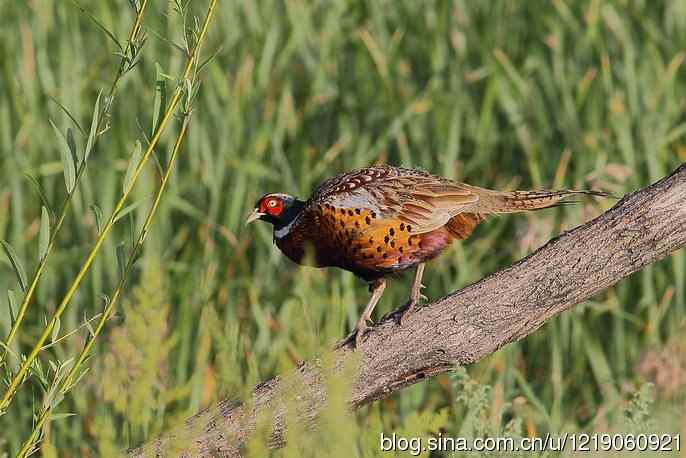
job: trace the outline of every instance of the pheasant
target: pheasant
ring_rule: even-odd
[[[385,288],[387,276],[416,267],[409,300],[400,315],[400,324],[414,310],[422,296],[422,279],[426,262],[437,256],[456,239],[463,240],[471,235],[475,227],[489,215],[541,209],[567,203],[564,199],[570,196],[584,194],[604,197],[609,194],[597,191],[549,190],[500,192],[457,182],[419,170],[384,165],[361,168],[331,178],[321,184],[306,202],[284,193],[266,194],[258,200],[246,223],[262,220],[272,224],[274,241],[278,248],[295,263],[323,267],[338,267],[349,271],[369,283],[371,296],[356,325],[356,329],[346,342],[354,336],[357,347],[368,328],[372,313]]]

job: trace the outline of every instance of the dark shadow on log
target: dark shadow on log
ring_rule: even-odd
[[[532,254],[512,265],[418,310],[400,326],[388,318],[373,328],[357,352],[345,347],[335,351],[332,356],[339,368],[353,356],[357,357],[357,377],[352,387],[350,402],[352,409],[386,397],[394,392],[460,365],[470,364],[494,352],[503,346],[531,334],[552,317],[593,296],[647,265],[662,259],[686,245],[686,163],[670,176],[648,187],[626,196],[612,208],[593,220],[560,235]],[[140,448],[129,452],[129,456],[240,456],[240,449],[254,428],[257,416],[266,414],[272,417],[272,446],[283,445],[285,409],[281,394],[296,384],[300,401],[299,420],[313,426],[327,398],[320,360],[302,364],[293,374],[266,381],[255,388],[251,403],[241,404],[227,400],[189,419],[186,424]]]

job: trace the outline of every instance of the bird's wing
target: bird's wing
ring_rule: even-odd
[[[474,206],[480,198],[472,187],[429,174],[422,171],[385,166],[360,169],[335,177],[322,184],[313,195],[313,200],[319,203],[327,203],[339,208],[367,209],[380,214],[379,223],[386,219],[395,219],[412,227],[412,233],[419,234],[429,232],[445,225],[453,217]]]

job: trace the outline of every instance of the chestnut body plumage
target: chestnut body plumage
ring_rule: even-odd
[[[425,262],[437,256],[456,239],[464,239],[470,236],[476,226],[490,214],[516,212],[539,209],[557,205],[566,197],[577,194],[607,195],[596,191],[524,191],[500,192],[460,183],[422,171],[390,166],[375,166],[355,170],[334,177],[321,184],[306,202],[285,194],[267,194],[260,199],[247,222],[260,219],[274,224],[274,241],[281,251],[294,262],[322,267],[338,267],[349,271],[371,283],[372,296],[357,325],[357,343],[361,339],[372,311],[385,288],[385,276],[418,266],[409,303],[402,317],[411,311],[421,297],[421,280]]]

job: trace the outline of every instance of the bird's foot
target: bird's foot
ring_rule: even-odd
[[[410,300],[396,312],[392,315],[396,320],[398,324],[402,326],[404,321],[413,313],[420,301],[428,301],[427,297],[419,292],[417,294],[410,298]],[[425,287],[424,285],[420,285],[420,289]]]
[[[400,309],[397,318],[397,322],[401,327],[403,324],[405,320],[406,322],[407,317],[413,313],[418,301],[410,300]]]
[[[370,327],[365,321],[360,324],[359,322],[355,333],[355,348],[359,348],[362,344],[363,338],[366,333],[370,328]]]
[[[359,320],[355,330],[343,339],[335,344],[334,349],[339,349],[343,347],[348,346],[354,342],[354,348],[358,348],[361,344],[364,336],[372,327],[367,324],[367,320]]]
[[[341,340],[340,340],[334,345],[334,349],[337,350],[341,348],[345,347],[352,343],[355,339],[356,338],[357,330],[356,330],[352,332],[347,336]]]

